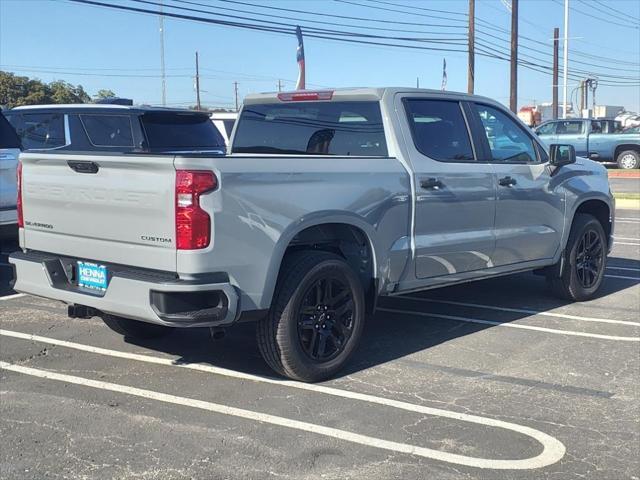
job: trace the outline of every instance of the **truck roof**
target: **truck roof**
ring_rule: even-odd
[[[247,95],[244,100],[243,104],[249,104],[270,103],[283,97],[297,95],[302,96],[306,94],[310,95],[327,93],[331,92],[330,100],[343,101],[366,101],[364,100],[376,101],[380,100],[385,96],[401,93],[430,94],[436,97],[449,97],[458,99],[463,98],[476,100],[481,99],[485,102],[492,103],[497,103],[489,98],[460,92],[406,87],[351,87],[349,88],[331,88],[311,90],[302,90],[282,92],[269,92]],[[308,100],[314,100],[312,97]],[[300,98],[299,101],[305,100]]]
[[[144,105],[137,105],[133,106],[112,104],[57,104],[35,105],[18,106],[4,112],[33,110],[40,111],[65,110],[84,111],[103,111],[107,110],[122,111],[128,111],[134,113],[157,112],[197,113],[207,114],[204,112],[200,112],[193,110],[178,108],[172,108]]]

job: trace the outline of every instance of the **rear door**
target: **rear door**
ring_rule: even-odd
[[[16,201],[17,197],[16,184],[16,169],[18,162],[18,157],[21,147],[20,141],[14,129],[9,123],[4,116],[0,113],[0,224],[12,224],[17,221],[16,210]]]
[[[530,261],[552,258],[560,244],[564,223],[564,195],[551,185],[551,171],[548,166],[547,154],[523,125],[507,111],[497,106],[478,103],[472,103],[472,108],[483,127],[480,135],[485,141],[483,147],[483,155],[491,161],[495,174],[497,193],[495,224],[496,247],[494,255],[495,266],[514,264]]]
[[[493,230],[495,211],[495,186],[491,163],[480,162],[475,152],[463,106],[460,101],[443,98],[410,96],[398,101],[397,111],[401,112],[400,122],[403,128],[410,160],[414,169],[415,203],[414,235],[415,241],[415,275],[417,279],[426,279],[453,275],[465,272],[489,268],[493,266],[494,239]]]

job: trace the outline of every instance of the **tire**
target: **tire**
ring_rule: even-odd
[[[107,314],[102,317],[103,322],[113,331],[128,338],[145,340],[159,338],[171,333],[174,329],[173,328],[144,322]]]
[[[342,257],[332,253],[319,251],[304,251],[291,254],[285,260],[277,284],[269,314],[257,323],[257,338],[260,351],[268,365],[279,374],[298,381],[315,382],[327,379],[343,367],[359,343],[365,320],[365,303],[363,286],[358,276]]]
[[[572,225],[567,245],[563,254],[563,268],[560,276],[548,276],[547,279],[553,293],[561,298],[572,301],[584,301],[593,297],[601,286],[606,266],[607,237],[601,224],[596,218],[588,214],[577,214]],[[592,241],[594,242],[592,248],[587,248]]]
[[[627,150],[621,152],[616,159],[617,164],[620,169],[636,169],[640,167],[640,155],[637,151],[631,150]]]

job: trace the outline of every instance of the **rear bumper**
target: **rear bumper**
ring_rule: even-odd
[[[188,280],[180,279],[169,273],[135,269],[115,265],[107,265],[110,271],[109,284],[104,292],[79,287],[72,282],[71,265],[75,263],[75,259],[37,252],[15,252],[9,256],[9,262],[14,265],[15,276],[13,288],[17,291],[60,301],[72,305],[80,305],[90,307],[101,312],[156,324],[175,327],[194,327],[227,326],[233,323],[238,315],[238,296],[235,288],[226,281],[226,276],[216,275]]]

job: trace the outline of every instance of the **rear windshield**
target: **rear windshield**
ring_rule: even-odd
[[[206,114],[154,112],[144,114],[141,118],[142,124],[145,131],[150,151],[175,150],[213,149],[225,149],[224,139]]]
[[[374,156],[388,156],[380,108],[378,102],[297,102],[293,103],[248,105],[243,110],[237,128],[232,150],[236,153],[270,153],[315,155]]]

